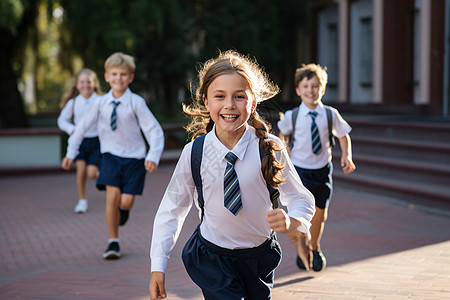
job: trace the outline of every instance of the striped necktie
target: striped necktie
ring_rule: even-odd
[[[225,156],[226,162],[227,160],[227,165],[224,176],[224,205],[229,211],[235,215],[239,213],[243,206],[242,207],[241,195],[240,191],[238,178],[234,168],[235,163],[237,158],[236,155],[230,152]]]
[[[316,115],[317,117],[317,112],[309,112],[308,114],[310,115],[312,119],[311,128],[312,145],[312,149],[313,153],[317,155],[321,153],[322,148],[321,144],[320,137],[317,125],[315,121]]]
[[[114,106],[111,116],[111,123],[110,121],[111,128],[114,132],[117,128],[116,111],[117,106],[120,104],[120,101],[112,101],[112,102]]]

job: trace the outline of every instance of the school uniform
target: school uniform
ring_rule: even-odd
[[[58,127],[69,135],[73,133],[76,127],[89,109],[89,108],[98,96],[95,92],[86,100],[81,94],[68,101],[62,110],[57,120]],[[100,166],[100,157],[101,157],[99,140],[98,137],[97,124],[93,123],[86,131],[80,147],[78,155],[75,158],[75,160],[85,160],[88,165],[93,165]]]
[[[311,127],[312,119],[308,112],[312,111],[303,103],[299,106],[294,137],[295,141],[290,153],[290,157],[300,176],[304,185],[312,192],[316,200],[316,205],[320,208],[328,207],[332,192],[332,150],[330,146],[329,133],[326,110],[322,102],[320,102],[314,111],[318,113],[315,119],[319,133],[322,147],[322,151],[317,155],[312,150]],[[329,107],[332,114],[332,134],[338,138],[343,137],[351,131],[351,127],[341,116],[335,108]],[[283,118],[277,124],[280,131],[283,135],[290,135],[292,131],[292,110],[288,110]]]
[[[243,209],[235,216],[224,206],[224,174],[227,163],[224,157],[230,150],[221,143],[215,134],[215,128],[205,136],[200,172],[203,184],[204,210],[203,220],[185,247],[182,255],[187,270],[192,279],[200,286],[206,299],[232,299],[251,298],[257,292],[255,299],[264,299],[259,296],[264,295],[269,298],[273,282],[273,272],[281,258],[281,250],[267,222],[267,213],[272,207],[266,182],[261,172],[261,162],[259,152],[259,140],[256,136],[254,128],[247,125],[245,133],[231,151],[238,157],[234,167],[238,177]],[[194,202],[201,215],[191,169],[191,142],[185,146],[166,190],[155,218],[150,255],[151,259],[151,271],[165,272],[170,253],[174,246],[186,217]],[[289,216],[301,221],[299,231],[309,232],[310,222],[315,211],[313,197],[303,185],[287,155],[286,149],[276,154],[287,165],[282,172],[287,181],[279,187],[281,204],[287,207]],[[278,137],[269,136],[280,144]],[[263,269],[265,261],[268,268]]]
[[[107,94],[100,97],[95,101],[70,138],[69,137],[66,157],[73,158],[77,155],[79,146],[83,135],[91,126],[97,122],[100,144],[100,150],[103,155],[99,178],[97,182],[97,187],[102,190],[106,184],[119,187],[123,193],[138,195],[142,194],[145,177],[144,160],[149,160],[158,164],[164,147],[164,136],[162,128],[146,104],[143,98],[127,89],[121,97],[117,99],[112,95],[112,90]],[[117,125],[114,131],[111,125],[111,117],[114,107],[116,112],[115,125]],[[145,141],[141,133],[141,129],[150,147],[147,153]],[[113,102],[121,102],[116,108]]]

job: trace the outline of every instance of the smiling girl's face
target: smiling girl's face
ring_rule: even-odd
[[[89,99],[94,91],[94,84],[92,79],[90,75],[86,73],[84,73],[79,75],[77,79],[76,88],[79,92],[85,99]]]
[[[233,148],[245,131],[245,124],[256,107],[256,102],[254,97],[250,90],[247,82],[244,77],[236,73],[224,74],[219,76],[213,80],[207,90],[206,97],[203,96],[204,103],[210,115],[216,126],[216,135],[223,144],[231,149]]]

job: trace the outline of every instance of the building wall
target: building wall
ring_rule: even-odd
[[[371,45],[373,33],[372,24],[373,17],[372,6],[372,0],[360,0],[351,3],[350,12],[350,94],[349,92],[350,103],[360,104],[365,103],[371,103],[373,100],[373,78],[372,74],[373,70],[372,66],[373,58],[373,54]],[[366,21],[370,23],[362,24]]]
[[[413,75],[414,65],[414,49],[413,45],[414,33],[414,0],[398,0],[394,1],[384,1],[384,23],[383,34],[384,38],[383,55],[383,60],[384,66],[382,79],[383,81],[383,103],[391,105],[402,104],[413,104],[413,95],[414,79]]]
[[[444,67],[445,67],[444,60],[445,23],[445,0],[433,0],[431,10],[432,17],[431,32],[431,57],[430,74],[431,78],[430,83],[430,104],[429,111],[433,114],[440,114],[442,111],[444,94],[443,93]]]
[[[446,5],[450,7],[449,0],[308,0],[308,15],[310,15],[307,40],[310,46],[310,56],[304,60],[332,66],[329,55],[333,54],[326,29],[337,17],[338,37],[338,60],[336,64],[339,70],[337,80],[324,97],[324,101],[339,106],[343,111],[364,112],[369,108],[379,113],[394,113],[440,115],[448,104],[444,105],[444,75],[450,67],[445,65],[445,25],[450,13],[446,13]],[[371,54],[365,46],[370,39],[364,37],[364,31],[373,37],[371,41]],[[372,68],[372,73],[366,71],[371,56],[373,60],[373,66],[381,66],[381,68]],[[383,45],[378,44],[374,45],[374,40],[381,40]],[[381,14],[373,15],[379,7]],[[348,57],[348,62],[342,62],[343,57]],[[335,86],[339,92],[335,97]],[[375,65],[375,60],[382,63]],[[360,66],[365,61],[365,67]],[[374,54],[378,55],[376,60]]]
[[[338,12],[337,5],[331,5],[318,12],[318,58],[317,62],[322,66],[327,67],[328,78],[328,82],[323,100],[326,103],[332,103],[337,101],[338,97],[338,60]]]

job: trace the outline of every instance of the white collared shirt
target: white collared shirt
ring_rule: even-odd
[[[69,100],[64,107],[61,112],[57,120],[58,127],[65,132],[70,135],[74,132],[75,128],[80,122],[82,118],[86,113],[91,105],[95,100],[98,96],[95,92],[87,99],[80,94],[74,98]],[[84,135],[85,138],[98,137],[97,124],[93,124],[92,126],[87,129]],[[73,118],[73,124],[72,121],[72,116]]]
[[[118,99],[114,98],[111,91],[107,94],[97,98],[68,141],[68,145],[66,157],[73,158],[78,154],[78,149],[83,137],[84,132],[91,126],[97,122],[100,143],[101,153],[109,153],[120,157],[150,160],[158,164],[164,147],[164,136],[162,128],[146,104],[143,98],[127,89],[125,93]],[[111,116],[114,106],[112,101],[120,101],[120,105],[117,106],[116,113],[116,120],[117,128],[114,132],[111,128]],[[148,154],[146,151],[146,145],[141,133],[141,129],[150,147]]]
[[[322,148],[321,154],[317,155],[312,152],[311,129],[312,118],[308,113],[311,111],[303,102],[300,106],[296,122],[295,139],[293,147],[290,152],[290,157],[294,165],[306,169],[318,169],[322,168],[330,162],[332,158],[332,153],[329,140],[329,135],[327,117],[325,108],[321,101],[315,110],[318,114],[315,120],[319,131]],[[332,131],[334,136],[340,138],[351,132],[352,128],[341,116],[335,108],[330,107],[332,114]],[[277,123],[278,127],[281,133],[285,135],[290,135],[292,131],[292,110],[288,110],[285,114],[284,118]]]
[[[272,207],[269,192],[261,171],[261,162],[259,152],[259,140],[256,136],[254,128],[247,125],[247,129],[235,147],[231,150],[238,158],[235,164],[235,169],[238,177],[243,207],[237,216],[233,215],[224,205],[224,174],[227,162],[224,158],[229,151],[218,139],[215,134],[215,128],[206,135],[204,143],[201,171],[203,185],[204,207],[204,218],[200,228],[202,236],[209,241],[221,247],[229,249],[254,247],[263,243],[270,235],[271,231],[267,219],[267,213]],[[191,171],[191,142],[185,146],[166,190],[155,218],[150,255],[152,263],[151,270],[165,272],[169,257],[178,237],[185,219],[193,203],[198,207],[198,201]],[[278,155],[286,165],[283,174],[287,181],[278,187],[281,204],[287,207],[288,215],[300,221],[302,225],[298,228],[303,232],[308,232],[315,209],[314,199],[312,195],[303,185],[284,148]],[[276,140],[278,144],[282,143],[277,137],[270,135],[270,138]]]

